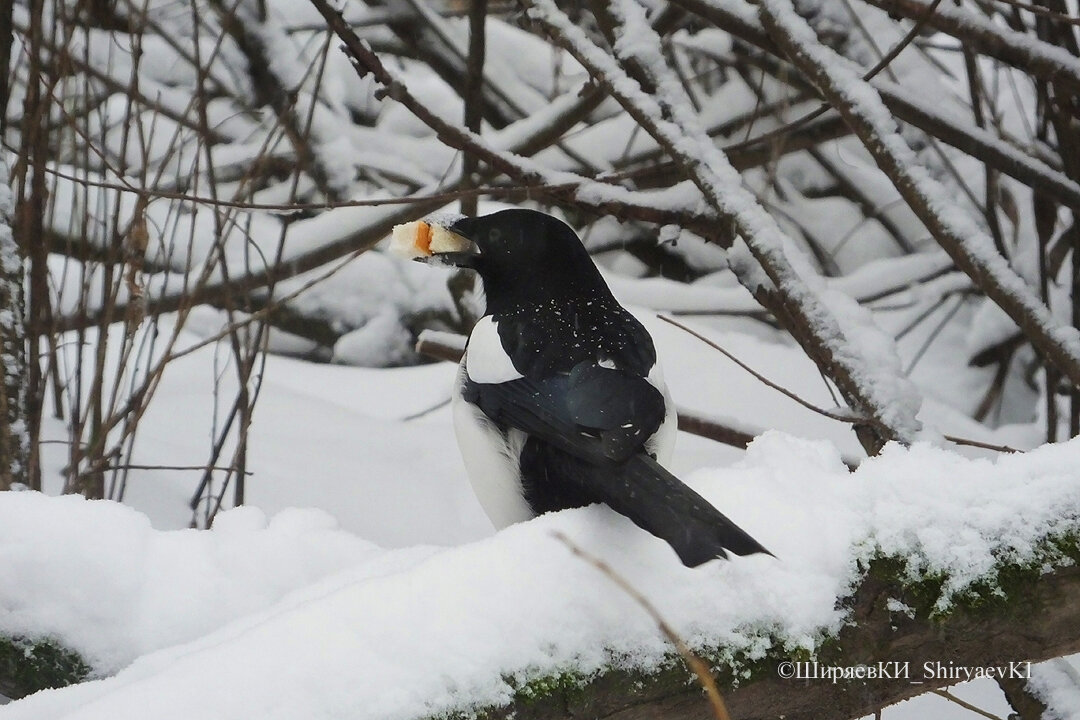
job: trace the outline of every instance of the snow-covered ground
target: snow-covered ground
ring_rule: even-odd
[[[249,506],[225,512],[210,531],[186,530],[193,472],[139,470],[128,483],[129,505],[26,493],[0,493],[0,633],[56,637],[88,659],[101,679],[35,695],[0,708],[2,720],[78,718],[413,718],[509,699],[514,683],[572,668],[586,672],[612,663],[654,668],[671,650],[641,608],[553,537],[557,531],[606,561],[650,598],[681,634],[694,643],[758,649],[767,630],[793,647],[808,647],[843,620],[833,601],[851,586],[855,558],[879,549],[916,558],[923,568],[947,570],[962,584],[986,574],[996,552],[1026,556],[1039,538],[1080,516],[1080,441],[990,460],[927,445],[892,448],[850,475],[839,457],[857,450],[844,426],[814,415],[752,379],[683,332],[651,320],[676,400],[683,406],[801,431],[806,440],[777,430],[760,437],[746,454],[682,434],[674,467],[687,481],[777,554],[686,569],[663,543],[601,506],[559,513],[494,534],[468,489],[445,407],[453,370],[449,364],[372,371],[271,357],[252,431]],[[172,367],[142,432],[140,451],[156,463],[183,462],[205,444],[214,388],[208,346]],[[739,333],[712,333],[733,354],[753,354],[758,369],[778,382],[802,387],[810,400],[828,406],[828,391],[806,380],[813,368],[801,353]],[[966,717],[941,697],[924,697],[885,711],[886,719]],[[977,681],[956,689],[960,696],[1004,717],[1007,707],[992,681]],[[924,410],[940,428],[956,418],[929,405]]]

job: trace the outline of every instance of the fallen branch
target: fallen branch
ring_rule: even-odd
[[[712,665],[731,716],[743,720],[845,720],[871,715],[887,706],[959,682],[944,672],[926,674],[925,664],[939,662],[948,667],[1027,667],[1027,664],[1080,651],[1080,567],[1061,567],[1044,575],[1037,570],[1014,583],[1003,597],[990,592],[955,608],[943,617],[930,618],[925,611],[926,596],[918,603],[912,595],[928,588],[920,584],[917,588],[897,578],[898,562],[887,558],[872,562],[858,587],[845,602],[852,621],[814,658],[774,649],[755,659],[750,677],[738,676],[724,663]],[[572,717],[666,720],[703,720],[709,717],[709,705],[681,662],[652,675],[611,669],[572,688],[553,685],[538,698],[532,688],[504,706],[479,709],[478,715],[491,719],[543,720]],[[859,667],[892,669],[895,676],[872,679],[813,679],[814,671]],[[911,616],[895,609],[897,600],[911,607]],[[790,676],[797,672],[806,679]]]

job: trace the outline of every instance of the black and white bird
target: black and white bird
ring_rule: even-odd
[[[470,480],[482,507],[499,528],[549,512],[602,502],[669,544],[685,565],[693,567],[731,552],[742,555],[769,551],[663,467],[670,455],[676,431],[676,414],[662,377],[653,340],[641,323],[616,301],[579,238],[569,226],[552,216],[526,209],[511,209],[480,217],[459,219],[447,229],[473,242],[478,251],[437,253],[427,260],[475,270],[482,280],[487,312],[472,330],[460,366],[453,404],[455,430]]]

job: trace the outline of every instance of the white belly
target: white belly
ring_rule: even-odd
[[[518,458],[527,436],[519,430],[511,429],[505,434],[474,405],[462,398],[462,388],[465,378],[466,357],[462,358],[452,398],[452,409],[456,437],[473,490],[483,509],[497,529],[535,517],[523,495]]]

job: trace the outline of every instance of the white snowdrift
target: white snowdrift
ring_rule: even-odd
[[[88,501],[79,496],[51,497],[30,491],[0,494],[0,635],[51,636],[80,653],[100,673],[114,672],[147,652],[194,639],[238,618],[271,606],[289,592],[384,553],[374,545],[336,528],[336,521],[322,510],[293,510],[282,511],[269,522],[262,511],[248,506],[220,514],[212,531],[182,530],[165,532],[153,530],[147,517],[123,504],[106,501]]]
[[[991,461],[971,460],[932,446],[893,447],[849,475],[832,446],[771,432],[759,438],[735,467],[697,472],[689,482],[778,555],[713,562],[694,571],[681,566],[667,546],[601,506],[559,513],[510,528],[486,540],[450,549],[418,548],[382,552],[326,525],[323,517],[287,510],[265,525],[254,509],[226,515],[226,527],[206,533],[153,531],[139,514],[114,505],[13,493],[0,496],[0,544],[9,554],[0,561],[0,631],[56,635],[88,657],[118,659],[187,638],[194,641],[144,655],[111,678],[35,695],[0,708],[1,720],[123,718],[411,718],[510,699],[514,682],[571,669],[586,673],[614,663],[652,669],[670,650],[644,612],[591,566],[574,557],[552,534],[558,530],[609,562],[652,600],[677,630],[693,643],[761,652],[766,632],[808,649],[843,620],[833,603],[855,580],[855,559],[878,551],[910,557],[914,566],[947,572],[954,592],[989,573],[997,557],[1030,558],[1040,538],[1080,526],[1080,440]],[[342,568],[268,606],[274,596]],[[239,615],[245,616],[203,636],[206,631]]]

